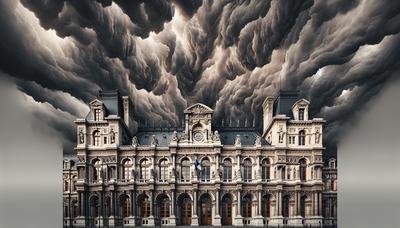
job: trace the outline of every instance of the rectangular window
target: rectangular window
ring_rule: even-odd
[[[99,109],[95,109],[94,112],[94,120],[96,121],[101,120],[101,110]]]
[[[300,108],[299,111],[299,120],[304,120],[304,108]]]

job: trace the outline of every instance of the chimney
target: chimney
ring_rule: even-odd
[[[123,119],[125,123],[129,130],[130,128],[130,122],[129,118],[130,119],[129,115],[130,111],[130,106],[129,97],[127,96],[122,96],[123,106]]]
[[[263,109],[263,134],[265,133],[269,126],[272,120],[273,110],[274,97],[272,96],[267,96],[267,97],[263,103],[262,105]]]

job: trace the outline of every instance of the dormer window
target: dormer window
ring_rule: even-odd
[[[97,121],[101,120],[101,110],[99,109],[94,109],[94,120]]]
[[[304,120],[304,108],[300,108],[299,110],[298,117],[299,120]]]

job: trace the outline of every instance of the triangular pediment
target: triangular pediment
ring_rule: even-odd
[[[95,99],[88,104],[91,106],[102,106],[103,103],[101,103],[103,102],[97,99]]]
[[[213,110],[209,107],[205,105],[200,103],[197,103],[191,106],[186,109],[185,109],[184,113],[189,113],[200,114],[213,113]]]
[[[311,103],[309,101],[303,98],[299,100],[293,104],[292,108],[294,108],[296,106],[304,106],[302,107],[307,106]]]

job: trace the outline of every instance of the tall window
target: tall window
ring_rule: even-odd
[[[224,182],[231,182],[232,180],[232,164],[230,160],[229,159],[225,159],[224,161],[223,174],[223,178]]]
[[[190,163],[189,159],[185,158],[184,158],[181,163],[181,180],[184,181],[189,181],[190,179]]]
[[[206,182],[210,181],[210,162],[208,158],[206,158],[202,160],[201,165],[201,181]]]
[[[68,191],[68,182],[66,181],[64,181],[64,191]]]
[[[105,216],[108,217],[111,215],[111,199],[110,197],[106,197],[105,200],[104,204]]]
[[[262,199],[262,203],[261,212],[263,217],[270,217],[270,199],[271,199],[270,195],[264,195]]]
[[[242,204],[243,217],[252,217],[252,213],[250,212],[252,212],[251,207],[252,209],[252,199],[251,195],[247,194],[243,199]]]
[[[130,213],[130,204],[129,200],[130,201],[129,197],[125,195],[124,197],[123,212],[123,217],[129,217]]]
[[[267,181],[270,180],[270,164],[269,159],[264,159],[262,162],[262,179],[263,181]]]
[[[160,218],[166,218],[170,216],[170,204],[169,199],[168,197],[164,195],[164,197],[163,195],[159,202]]]
[[[101,110],[99,109],[94,109],[94,120],[97,121],[101,120]]]
[[[79,212],[78,204],[76,200],[75,199],[72,203],[72,217],[74,218],[78,216]]]
[[[98,181],[101,177],[101,161],[99,159],[95,159],[93,162],[92,167],[92,181]]]
[[[121,177],[125,180],[127,180],[131,179],[132,174],[132,170],[133,166],[132,161],[130,159],[126,159],[123,164],[123,177]]]
[[[298,115],[299,113],[299,120],[304,120],[304,108],[300,108],[299,111]]]
[[[305,145],[305,132],[306,131],[303,130],[299,131],[299,137],[298,144],[301,145]]]
[[[252,161],[251,163],[250,159],[246,159],[244,160],[243,169],[243,177],[245,182],[251,182],[252,178]]]
[[[140,212],[140,216],[144,218],[150,216],[150,203],[149,199],[147,195],[142,195],[140,198],[139,202]]]
[[[283,197],[282,200],[282,213],[283,217],[289,217],[289,202],[290,200],[289,195],[288,197],[287,195]]]
[[[100,139],[101,141],[100,136],[100,132],[97,130],[93,132],[93,145],[95,146],[99,146],[100,144]]]
[[[91,216],[94,217],[98,217],[99,215],[99,207],[100,207],[98,198],[99,197],[95,196],[94,197],[93,196],[90,204],[91,208]]]
[[[160,177],[159,175],[159,181],[162,182],[166,182],[168,178],[168,161],[166,159],[162,159],[160,162],[159,173]]]
[[[307,216],[306,215],[306,201],[307,197],[306,196],[302,196],[300,200],[300,215],[303,217]]]
[[[148,159],[143,159],[141,163],[140,164],[140,177],[141,181],[148,181],[150,178],[150,172],[149,174],[150,168],[150,161],[149,163]]]
[[[300,162],[299,172],[301,182],[302,181],[306,181],[307,175],[306,176],[307,166],[306,161],[303,157],[303,159],[300,159],[299,164]]]

